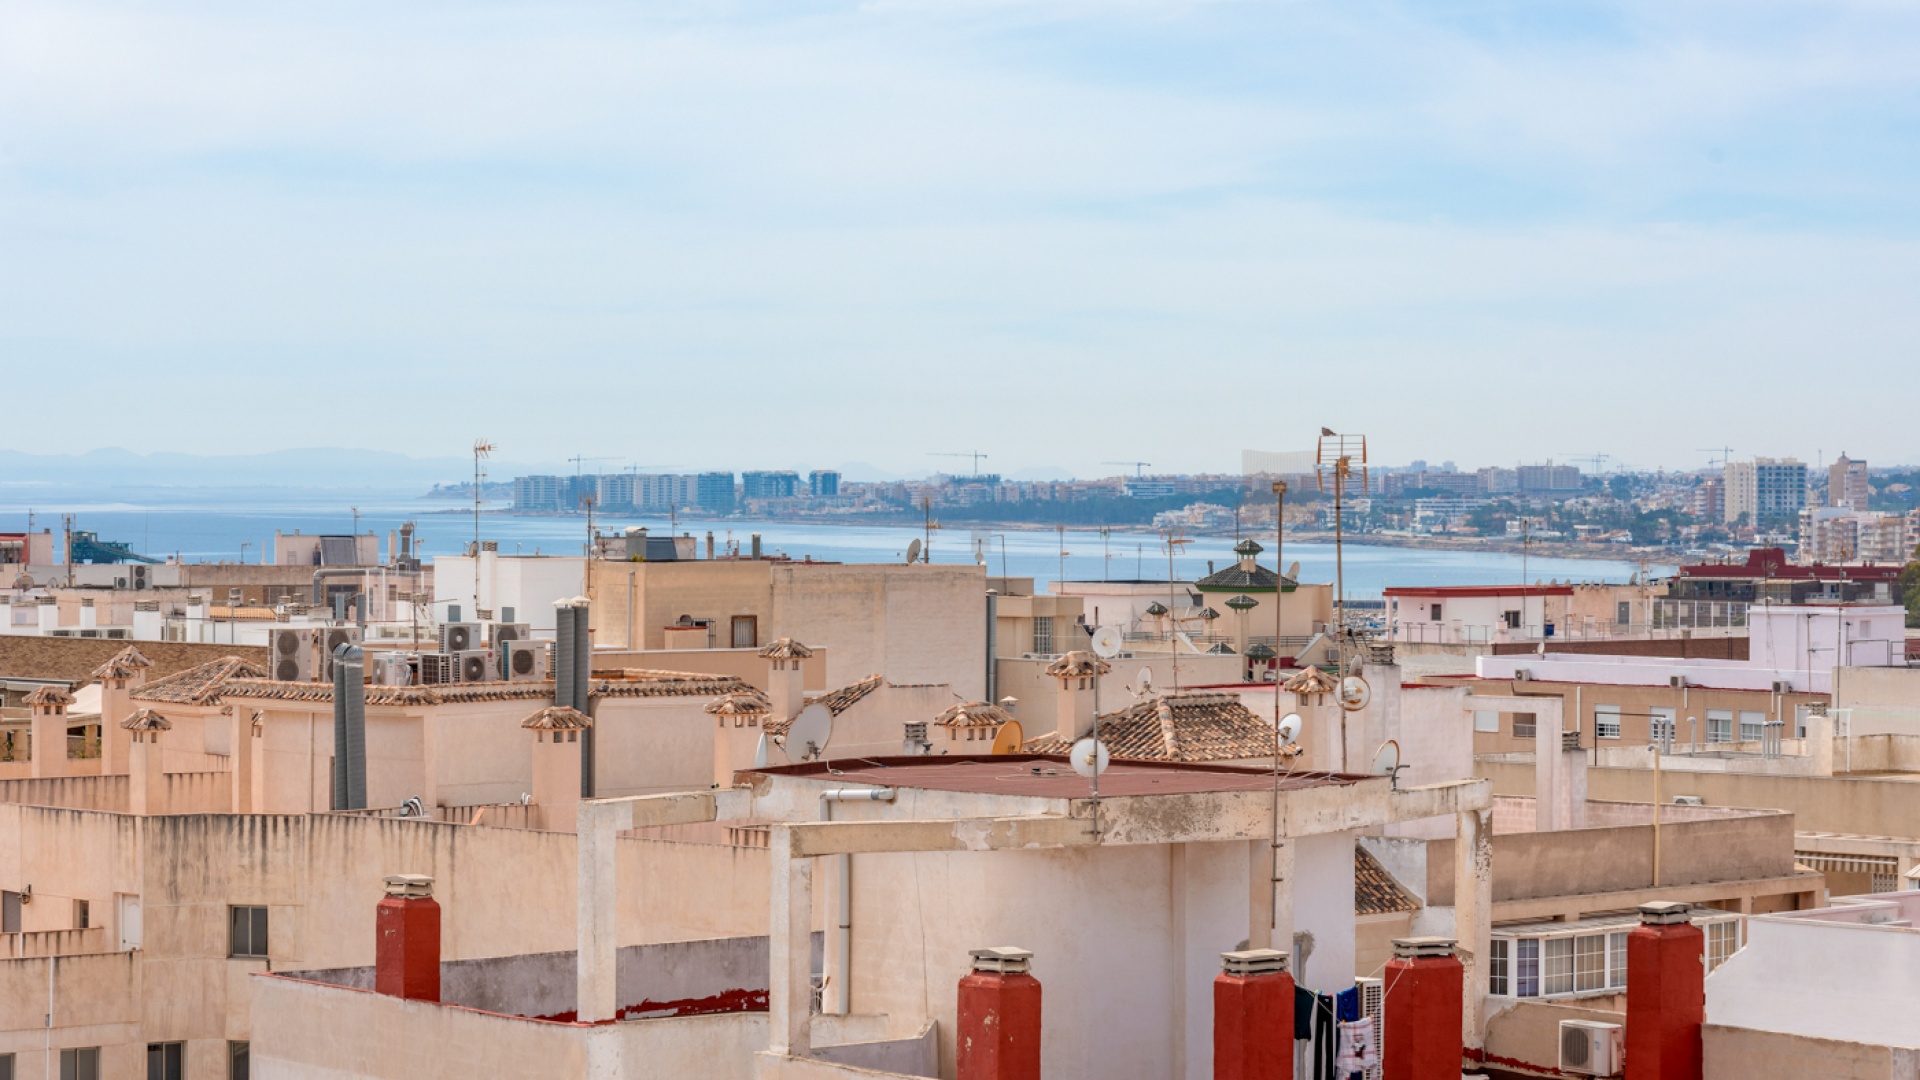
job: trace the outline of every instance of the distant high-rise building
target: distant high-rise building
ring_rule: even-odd
[[[512,487],[514,509],[524,511],[545,512],[563,509],[570,478],[549,475],[515,477]]]
[[[1704,521],[1725,521],[1725,489],[1724,478],[1717,476],[1704,477],[1694,490],[1692,498],[1691,512],[1693,516]]]
[[[695,503],[700,509],[720,513],[731,513],[736,507],[737,499],[733,472],[710,472],[698,474],[695,479]]]
[[[1755,526],[1775,526],[1796,521],[1799,511],[1806,506],[1807,466],[1793,458],[1779,459],[1760,457],[1751,461],[1726,463],[1724,475],[1725,490],[1724,505],[1725,522],[1734,523],[1744,516]]]
[[[814,470],[809,475],[809,494],[817,498],[838,496],[841,477],[841,472],[830,470]]]
[[[1518,490],[1522,492],[1558,492],[1579,490],[1582,482],[1580,470],[1574,466],[1549,464],[1543,465],[1522,465],[1517,468],[1517,478]]]
[[[1870,492],[1868,466],[1865,461],[1851,459],[1843,452],[1828,469],[1828,507],[1843,507],[1862,512],[1869,510]]]
[[[797,493],[799,482],[797,473],[789,471],[749,471],[741,474],[742,497],[749,500],[794,498]]]

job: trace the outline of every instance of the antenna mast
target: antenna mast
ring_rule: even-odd
[[[1316,472],[1322,494],[1331,487],[1335,503],[1336,585],[1336,634],[1337,666],[1343,677],[1348,672],[1347,657],[1350,634],[1345,616],[1343,557],[1344,494],[1349,482],[1358,475],[1362,491],[1370,490],[1368,475],[1366,436],[1354,434],[1339,434],[1323,426],[1316,456]]]
[[[474,601],[474,618],[478,620],[481,603],[481,519],[482,487],[485,474],[483,463],[496,447],[487,439],[482,438],[475,441],[473,445],[474,475],[473,487],[474,541],[473,545]]]

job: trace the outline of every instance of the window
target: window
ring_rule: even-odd
[[[1574,939],[1574,988],[1577,992],[1596,991],[1604,989],[1606,984],[1607,936],[1602,934],[1580,936]]]
[[[263,906],[235,906],[230,908],[230,957],[268,957],[268,909]]]
[[[1513,717],[1513,736],[1517,738],[1535,738],[1537,717],[1534,713],[1515,713]]]
[[[180,1042],[150,1043],[147,1048],[147,1080],[184,1080],[184,1044]]]
[[[1595,707],[1594,725],[1596,738],[1617,739],[1621,738],[1621,707],[1616,705],[1599,705]]]
[[[1676,710],[1670,707],[1654,707],[1649,710],[1650,741],[1666,744],[1672,743],[1675,737],[1676,717]]]
[[[1442,614],[1442,605],[1437,603],[1430,606],[1430,621],[1435,622],[1443,621]]]
[[[1033,620],[1033,652],[1042,655],[1050,655],[1054,653],[1054,619],[1050,616],[1036,616]]]
[[[1499,713],[1494,711],[1474,711],[1474,731],[1479,732],[1490,732],[1497,733],[1499,729]]]
[[[733,648],[757,648],[757,616],[745,615],[747,616],[733,616],[731,620],[731,640]]]
[[[1509,954],[1512,942],[1508,939],[1494,938],[1489,941],[1489,995],[1506,996],[1509,992]]]
[[[1627,626],[1631,624],[1632,604],[1627,601],[1618,601],[1616,605],[1616,612],[1615,623],[1620,626]]]
[[[1627,984],[1627,951],[1628,931],[1617,931],[1608,935],[1608,963],[1609,973],[1608,984],[1609,988],[1624,988]]]
[[[60,1080],[100,1080],[100,1047],[89,1048],[68,1048],[60,1051]]]
[[[1547,995],[1570,993],[1574,987],[1573,939],[1568,937],[1543,939],[1542,992]]]
[[[1540,993],[1539,939],[1523,938],[1515,941],[1516,971],[1515,997],[1538,997]]]
[[[1522,613],[1518,610],[1508,610],[1503,612],[1502,617],[1504,625],[1509,629],[1520,629]]]
[[[1707,969],[1710,973],[1740,948],[1740,923],[1736,918],[1707,924],[1704,928],[1706,932],[1706,955]]]
[[[73,904],[74,912],[74,925],[76,929],[87,929],[91,927],[90,914],[90,903],[86,900],[74,900]]]
[[[245,1041],[230,1041],[228,1045],[230,1065],[229,1072],[229,1080],[250,1080],[250,1043]]]
[[[15,1055],[11,1054],[0,1055],[0,1080],[15,1080]]]
[[[1764,724],[1767,718],[1766,713],[1762,711],[1741,711],[1739,715],[1739,740],[1745,742],[1759,742],[1763,737]]]
[[[1733,714],[1731,710],[1721,710],[1709,709],[1707,713],[1707,742],[1712,743],[1727,743],[1733,741]]]
[[[22,897],[20,893],[11,891],[0,892],[0,932],[17,933],[22,930]]]

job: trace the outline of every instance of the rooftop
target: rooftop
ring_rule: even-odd
[[[1075,773],[1064,755],[1023,753],[982,756],[953,755],[848,759],[775,767],[753,771],[770,775],[817,778],[839,784],[868,784],[887,787],[1073,800],[1090,796],[1089,781]],[[1099,779],[1102,796],[1174,795],[1225,792],[1271,791],[1274,785],[1273,772],[1264,769],[1174,762],[1115,760]],[[1376,778],[1361,775],[1317,774],[1282,778],[1282,791],[1345,786]]]

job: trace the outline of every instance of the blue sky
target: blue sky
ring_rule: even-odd
[[[0,348],[15,403],[0,441],[7,449],[238,452],[333,444],[445,456],[485,434],[519,460],[590,454],[685,468],[863,460],[905,472],[947,463],[927,452],[980,448],[1005,470],[1140,458],[1179,470],[1232,470],[1243,447],[1306,447],[1322,424],[1371,434],[1378,459],[1499,463],[1604,451],[1633,466],[1698,467],[1711,443],[1751,453],[1920,461],[1903,403],[1920,400],[1920,4],[1890,0],[1677,0],[1611,3],[1175,3],[1020,0],[733,3],[112,3],[0,0]]]

